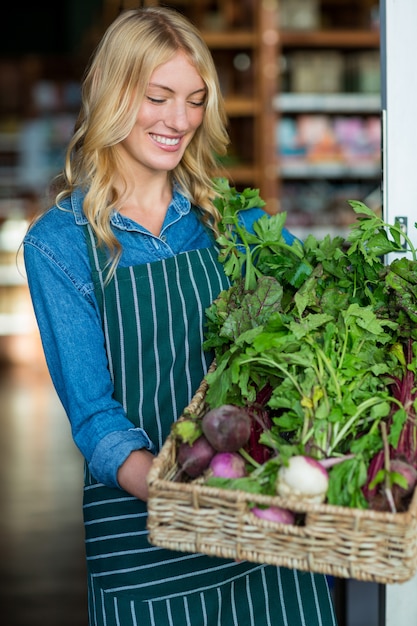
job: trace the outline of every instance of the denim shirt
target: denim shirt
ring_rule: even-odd
[[[118,487],[117,471],[132,451],[143,448],[154,451],[154,447],[146,433],[128,420],[122,406],[113,399],[113,386],[108,367],[100,313],[95,296],[83,225],[88,223],[83,211],[83,193],[78,189],[62,203],[62,208],[54,206],[31,227],[24,239],[24,258],[28,282],[48,368],[57,393],[70,420],[73,438],[96,479],[110,487]],[[124,267],[158,261],[187,251],[209,247],[213,241],[187,198],[175,189],[159,236],[154,235],[137,223],[117,212],[112,213],[111,226],[122,246],[122,255],[118,265]],[[244,224],[249,227],[264,213],[260,208],[242,212]],[[289,242],[293,237],[286,232]]]

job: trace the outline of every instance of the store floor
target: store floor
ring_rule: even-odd
[[[0,373],[0,623],[6,626],[87,626],[86,611],[86,591],[81,510],[82,460],[71,439],[66,418],[43,366],[1,366]]]

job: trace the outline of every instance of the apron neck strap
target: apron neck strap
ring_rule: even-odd
[[[108,264],[108,259],[103,249],[97,245],[97,239],[90,224],[86,224],[84,227],[85,234],[89,258],[92,269],[98,272],[103,272]]]

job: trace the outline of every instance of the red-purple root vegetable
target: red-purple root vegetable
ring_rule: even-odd
[[[284,465],[279,469],[276,487],[277,493],[282,497],[295,497],[318,503],[323,502],[326,497],[328,487],[329,479],[327,470],[316,460],[310,457],[300,455],[296,455],[289,459],[288,465]]]
[[[252,513],[258,517],[266,520],[278,523],[287,524],[294,524],[295,520],[295,517],[293,512],[287,509],[275,506],[271,506],[266,508],[254,507],[251,510]]]
[[[417,485],[417,469],[407,460],[403,456],[389,459],[389,472],[401,474],[405,479],[407,487],[402,486],[395,482],[391,485],[391,494],[393,502],[389,502],[389,495],[386,490],[384,481],[380,482],[376,484],[372,484],[378,473],[384,469],[384,454],[382,450],[372,458],[368,471],[367,483],[363,488],[364,495],[371,509],[379,511],[392,511],[394,506],[396,512],[401,512],[407,510],[409,504],[409,500]]]
[[[212,457],[210,464],[210,468],[212,471],[212,475],[216,477],[227,478],[240,478],[246,476],[246,471],[245,462],[242,456],[236,452],[219,452]]]
[[[195,478],[201,475],[209,466],[211,460],[216,452],[204,435],[201,435],[192,445],[185,442],[181,443],[178,449],[177,460],[180,467],[190,478]]]
[[[245,409],[234,405],[223,405],[217,408],[212,409],[205,414],[202,420],[202,430],[207,439],[216,450],[220,452],[235,452],[244,446],[249,440],[251,429],[251,423],[249,415]]]
[[[410,495],[414,490],[416,486],[417,482],[417,469],[405,461],[398,459],[393,459],[390,463],[390,471],[400,474],[404,477],[407,483],[407,487],[406,488],[399,485],[393,485],[393,489],[397,488],[400,496],[403,497]]]

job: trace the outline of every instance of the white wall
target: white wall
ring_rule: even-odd
[[[406,217],[408,222],[408,234],[417,248],[417,230],[414,225],[417,220],[417,0],[380,0],[381,23],[382,96],[383,118],[383,191],[384,219],[391,224],[398,217]],[[417,576],[410,581],[400,585],[387,585],[386,590],[386,605],[385,626],[409,626],[417,624]]]
[[[414,225],[417,220],[417,46],[417,0],[380,0],[381,24],[382,97],[383,119],[383,193],[384,217],[387,222],[392,223],[400,216],[407,219],[408,233],[413,243],[417,248],[417,230]]]

